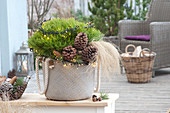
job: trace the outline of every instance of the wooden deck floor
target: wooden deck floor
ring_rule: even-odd
[[[102,77],[101,85],[101,89],[100,91],[111,93],[118,93],[120,94],[120,98],[117,100],[116,105],[116,113],[166,113],[170,107],[170,68],[168,69],[162,70],[158,72],[156,72],[156,77],[151,80],[151,82],[142,84],[136,84],[128,83],[125,75],[121,76],[114,76],[110,78],[110,80],[105,77]],[[29,83],[27,88],[25,92],[28,93],[38,93],[36,79],[35,75],[34,75]],[[42,77],[40,77],[40,78],[42,82]]]
[[[103,77],[102,76],[101,91],[102,91],[110,93],[119,93],[120,95],[120,97],[116,103],[116,113],[166,113],[170,107],[170,68],[168,69],[161,70],[156,72],[156,77],[152,79],[149,83],[140,84],[128,83],[125,75],[121,76],[112,77],[111,80],[107,80]]]

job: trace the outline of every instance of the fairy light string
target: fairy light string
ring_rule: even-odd
[[[75,28],[66,29],[66,30],[60,32],[56,31],[57,32],[51,31],[45,31],[42,27],[41,25],[39,28],[39,30],[42,31],[43,35],[49,34],[47,35],[54,34],[62,34],[66,33],[70,31],[74,31],[78,29],[78,26],[76,24]],[[86,28],[86,29],[94,27],[94,25],[89,25],[88,27],[84,27],[82,28]],[[80,29],[80,28],[79,27],[79,29]]]
[[[54,63],[62,63],[63,64],[63,67],[71,66],[74,65],[75,66],[76,64],[78,70],[79,67],[83,65],[91,65],[92,67],[96,67],[96,63],[94,62],[94,63],[85,64],[83,63],[83,64],[81,63],[70,61],[69,60],[63,60],[63,61],[59,60],[59,58],[56,57],[56,58],[55,57],[53,61],[54,61]],[[45,62],[45,59],[49,57],[41,56],[42,61]],[[55,60],[55,61],[54,60]]]
[[[42,28],[43,22],[46,22],[48,20],[44,20],[41,24],[40,23],[39,30],[42,31],[43,35],[49,34],[47,35],[54,34],[62,34],[66,33],[70,31],[74,31],[81,28],[78,27],[80,26],[75,25],[75,27],[73,28],[67,29],[66,27],[66,30],[60,32],[56,31],[46,31]],[[94,24],[93,26],[90,22],[88,27],[82,27],[88,29],[89,28],[93,28],[94,26]],[[51,20],[51,19],[52,18],[48,19]]]

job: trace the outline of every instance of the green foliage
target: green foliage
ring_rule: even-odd
[[[74,40],[78,33],[83,32],[87,34],[89,43],[90,42],[94,40],[95,41],[96,41],[100,40],[102,36],[102,33],[94,28],[85,28],[83,27],[88,27],[88,25],[84,23],[76,21],[74,18],[65,19],[55,18],[53,20],[47,21],[43,23],[42,27],[45,31],[52,32],[57,32],[55,31],[61,32],[67,30],[65,29],[75,28],[76,25],[79,27],[73,31],[68,31],[67,33],[59,34],[45,34],[45,36],[41,30],[35,32],[28,41],[29,47],[33,48],[37,55],[40,56],[44,56],[52,58],[55,58],[55,55],[53,54],[53,50],[55,50],[61,53],[62,53],[63,48],[69,45],[75,46],[74,45]]]
[[[24,84],[24,77],[21,77],[17,79],[13,86],[16,87],[16,86],[20,86]]]
[[[105,93],[101,92],[100,93],[100,98],[101,96],[102,100],[106,100],[109,99],[109,95]]]
[[[98,29],[107,36],[110,35],[117,35],[118,31],[118,21],[124,19],[125,16],[124,11],[125,9],[123,5],[125,4],[126,0],[91,0],[91,3],[93,4],[88,3],[88,8],[92,14],[90,17],[90,20],[94,23],[96,28]]]
[[[145,20],[146,18],[145,19],[146,15],[146,14],[148,11],[150,2],[152,1],[150,0],[143,0],[141,3],[140,0],[135,0],[134,3],[135,1],[135,6],[133,10],[132,7],[133,3],[134,5],[133,0],[131,0],[130,5],[131,6],[128,6],[127,2],[125,6],[126,8],[126,15],[127,19],[138,20]],[[138,13],[137,11],[138,8]]]
[[[18,77],[16,81],[13,85],[13,93],[17,92],[18,88],[17,90],[17,86],[21,86],[24,85],[24,77],[20,77],[19,79]]]

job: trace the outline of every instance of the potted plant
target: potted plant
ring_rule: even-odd
[[[100,31],[95,29],[93,25],[89,23],[87,24],[79,22],[72,18],[66,19],[54,18],[54,19],[43,22],[37,31],[32,36],[28,41],[29,47],[33,48],[34,52],[39,56],[36,60],[36,71],[38,76],[39,60],[43,61],[42,62],[44,75],[44,82],[45,84],[44,89],[40,94],[45,94],[48,99],[55,100],[76,100],[85,99],[91,97],[94,89],[94,77],[96,72],[98,76],[98,83],[96,91],[99,91],[100,81],[99,73],[101,69],[103,75],[109,73],[109,71],[113,75],[119,68],[119,54],[116,49],[112,44],[102,41],[101,38],[104,35]],[[39,88],[40,86],[38,81]],[[39,78],[39,76],[36,77]]]

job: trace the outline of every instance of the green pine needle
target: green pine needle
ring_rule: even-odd
[[[22,78],[18,78],[14,84],[13,86],[16,87],[16,86],[20,86],[24,84],[24,77],[20,77]]]
[[[109,99],[109,95],[105,93],[101,92],[100,93],[100,98],[101,96],[102,100],[106,100]]]

